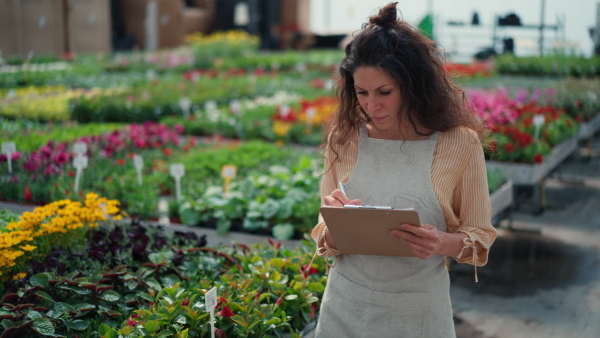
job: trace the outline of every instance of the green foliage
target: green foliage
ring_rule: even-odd
[[[279,239],[290,239],[300,233],[308,232],[313,227],[318,216],[318,210],[320,203],[318,192],[320,178],[315,174],[319,171],[317,162],[305,157],[295,167],[272,166],[263,173],[254,173],[244,178],[236,180],[225,197],[222,188],[217,186],[209,187],[204,194],[196,200],[182,204],[179,211],[183,222],[188,225],[204,225],[211,222],[216,222],[217,233],[223,234],[227,233],[234,223],[241,224],[241,230],[252,232],[263,232],[267,229],[272,230],[272,235]]]
[[[532,76],[545,77],[543,76],[560,77],[575,77],[588,78],[600,76],[600,57],[587,58],[580,56],[554,54],[556,55],[537,57],[516,57],[513,55],[505,54],[496,58],[496,66],[499,73],[504,74]]]

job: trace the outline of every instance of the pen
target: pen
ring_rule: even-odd
[[[338,187],[339,185],[339,190],[341,190],[343,194],[347,197],[348,197],[346,192],[345,185],[340,181],[339,180]]]

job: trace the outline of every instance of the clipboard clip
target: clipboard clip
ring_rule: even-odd
[[[389,210],[394,208],[390,206],[381,206],[363,205],[352,205],[348,204],[343,206],[345,207],[343,208],[358,209],[380,209]]]

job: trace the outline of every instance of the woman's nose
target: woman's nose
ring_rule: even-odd
[[[375,97],[376,96],[370,96],[367,101],[367,106],[368,110],[373,110],[377,109],[377,105],[378,103]]]

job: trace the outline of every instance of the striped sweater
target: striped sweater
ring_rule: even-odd
[[[455,128],[439,134],[432,163],[432,185],[443,212],[447,227],[447,231],[451,233],[460,232],[467,234],[469,241],[465,239],[465,249],[479,243],[483,249],[473,250],[473,255],[466,257],[462,257],[462,251],[455,259],[460,263],[467,263],[477,266],[486,265],[489,249],[496,237],[496,231],[491,224],[491,216],[492,212],[489,196],[485,163],[482,146],[475,132],[465,128]],[[357,161],[359,133],[357,131],[354,136],[344,147],[334,146],[339,156],[333,166],[328,170],[335,156],[329,144],[325,151],[325,173],[322,178],[320,187],[321,199],[336,189],[339,181],[346,183],[352,174]],[[323,257],[339,255],[337,250],[325,247],[324,241],[326,226],[320,214],[318,223],[314,228],[311,235],[318,245],[317,253]]]

